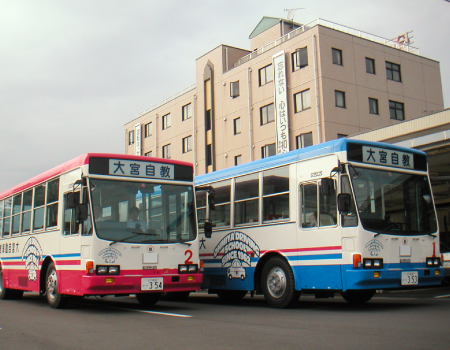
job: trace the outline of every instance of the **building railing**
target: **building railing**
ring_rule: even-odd
[[[241,58],[236,62],[234,63],[233,68],[237,67],[243,64],[269,50],[301,34],[318,25],[330,28],[339,31],[384,45],[388,46],[415,54],[419,55],[419,49],[415,47],[398,42],[392,39],[388,39],[345,26],[326,20],[318,18],[298,28],[275,40]]]
[[[138,113],[137,117],[140,117],[165,104],[194,89],[196,88],[196,84],[192,84],[192,85],[184,89],[169,97],[150,107]]]

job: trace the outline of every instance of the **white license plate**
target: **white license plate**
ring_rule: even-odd
[[[402,285],[417,285],[418,283],[418,272],[416,271],[411,271],[409,272],[402,272],[401,281],[402,279]]]
[[[160,278],[142,278],[141,281],[141,290],[163,290],[163,279],[162,277]]]
[[[450,261],[444,261],[443,263],[443,267],[449,268],[450,266]]]

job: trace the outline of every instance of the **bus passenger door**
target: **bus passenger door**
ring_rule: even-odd
[[[67,204],[67,193],[65,193],[63,197],[63,203],[62,207],[63,211],[63,218],[60,245],[60,253],[56,263],[57,263],[56,268],[58,272],[60,293],[67,294],[77,294],[80,292],[81,278],[81,234],[82,227],[76,217],[76,212],[75,208],[69,208]],[[77,196],[79,202],[80,191],[74,192]]]
[[[300,289],[329,290],[340,290],[342,286],[341,271],[340,265],[342,261],[341,229],[338,225],[336,200],[337,192],[337,177],[318,177],[330,174],[335,158],[325,157],[320,164],[320,159],[299,163],[298,202],[298,254],[297,271],[300,275],[299,283],[295,285]],[[322,170],[312,173],[308,169],[316,169]],[[323,160],[328,160],[325,167]],[[302,174],[305,170],[309,172]]]

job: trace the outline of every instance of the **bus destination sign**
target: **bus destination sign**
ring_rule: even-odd
[[[174,180],[174,165],[161,163],[119,159],[109,159],[109,175],[123,176],[140,177],[146,178],[159,179]]]
[[[412,153],[404,152],[398,150],[394,150],[369,146],[362,146],[363,156],[363,162],[366,163],[396,167],[411,169],[414,169],[414,157]]]

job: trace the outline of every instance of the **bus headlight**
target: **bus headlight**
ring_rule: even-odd
[[[96,271],[97,275],[119,275],[120,273],[120,266],[109,266],[99,265],[96,267]]]
[[[429,267],[439,267],[441,265],[440,258],[436,257],[427,257],[426,260],[426,266]]]
[[[374,259],[372,258],[364,258],[363,261],[363,267],[369,269],[378,269],[383,268],[383,259],[381,258]]]

